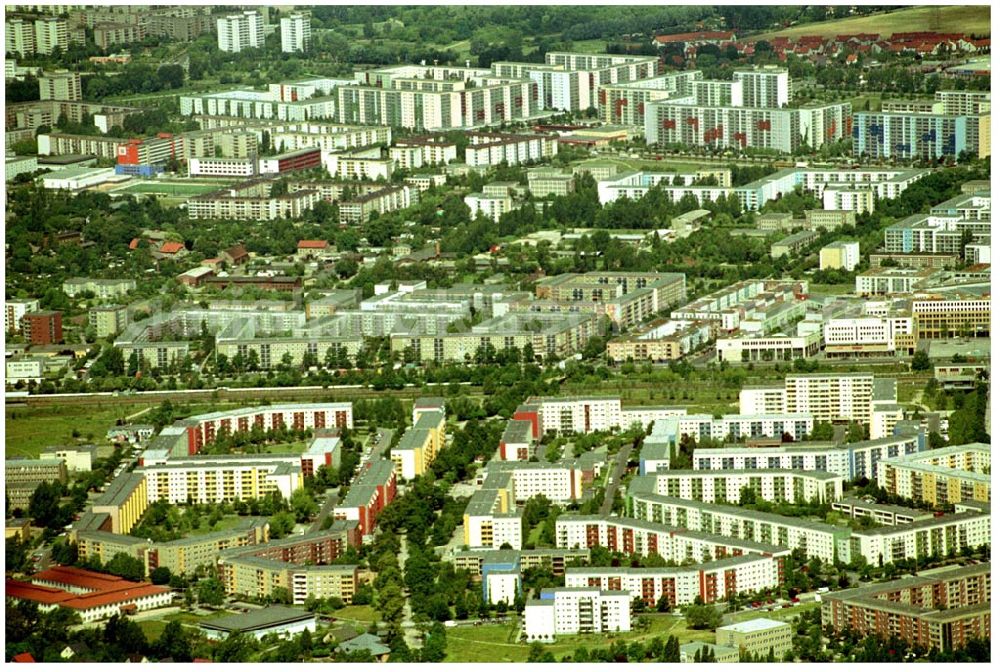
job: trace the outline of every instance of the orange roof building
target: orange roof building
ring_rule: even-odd
[[[170,255],[175,254],[185,249],[184,244],[179,242],[164,242],[159,249],[159,253]]]

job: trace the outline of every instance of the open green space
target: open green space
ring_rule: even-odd
[[[530,645],[518,642],[520,626],[518,622],[511,625],[492,625],[452,628],[447,631],[447,654],[444,662],[526,662]],[[676,636],[681,644],[696,641],[714,642],[714,632],[706,630],[697,631],[688,629],[684,617],[665,614],[650,614],[650,629],[617,634],[599,634],[558,637],[555,643],[546,645],[544,650],[552,652],[557,661],[567,655],[572,655],[575,649],[581,646],[589,649],[606,647],[616,640],[630,643],[636,641],[644,642],[657,637],[664,639],[671,635]]]
[[[335,611],[330,614],[334,618],[345,621],[359,623],[370,623],[376,621],[376,616],[374,608],[369,605],[351,605]]]
[[[990,34],[990,5],[968,6],[957,5],[952,6],[929,6],[908,8],[890,13],[848,18],[817,23],[811,23],[753,36],[757,39],[768,39],[778,36],[794,38],[803,35],[820,35],[826,37],[842,34],[877,33],[887,38],[894,32],[933,31],[945,33]]]
[[[262,448],[261,452],[265,452],[275,454],[294,454],[303,453],[306,449],[309,442],[305,441],[295,441],[297,442],[280,443],[264,446]]]
[[[107,407],[60,406],[47,407],[18,407],[5,409],[5,449],[7,457],[37,457],[41,450],[50,446],[103,442],[106,433],[118,420],[136,412],[138,408],[119,405]]]
[[[41,449],[51,446],[85,443],[104,443],[107,430],[114,426],[118,419],[124,419],[150,406],[150,401],[139,398],[128,401],[111,401],[107,404],[63,404],[48,406],[18,406],[5,409],[5,449],[7,457],[37,457]],[[181,417],[249,405],[238,403],[194,404],[176,417]],[[136,423],[148,422],[148,414],[135,418]],[[78,436],[72,436],[75,430]]]
[[[810,294],[816,294],[826,296],[833,296],[847,294],[853,294],[856,287],[852,284],[841,284],[823,285],[810,282],[809,287]]]

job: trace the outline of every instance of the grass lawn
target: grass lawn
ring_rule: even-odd
[[[185,536],[193,537],[235,528],[246,525],[250,518],[236,515],[226,515],[213,526],[209,527],[207,517],[202,516],[202,526],[197,529],[187,532]]]
[[[736,613],[731,615],[729,623],[736,623],[751,620],[758,618],[764,618],[789,622],[794,620],[798,615],[820,608],[820,603],[812,602],[795,605],[795,606],[770,612],[762,612],[756,610]]]
[[[263,447],[263,452],[272,453],[272,454],[281,453],[287,454],[292,453],[303,453],[306,449],[308,442],[306,441],[297,441],[295,442],[274,444]]]
[[[854,284],[844,284],[824,285],[811,282],[809,284],[810,295],[812,293],[829,296],[831,295],[854,294],[855,288]]]
[[[593,39],[589,40],[574,41],[573,44],[572,52],[576,52],[592,54],[604,54],[609,40],[601,39]]]
[[[520,625],[516,623],[509,626],[496,625],[452,628],[447,631],[447,654],[444,662],[526,662],[530,645],[517,642]],[[647,641],[657,637],[665,638],[670,635],[676,636],[681,644],[693,641],[714,642],[714,632],[706,630],[698,631],[688,629],[683,617],[665,614],[650,614],[651,624],[649,630],[611,635],[598,634],[558,637],[554,644],[545,645],[545,650],[553,653],[557,661],[573,653],[576,648],[582,646],[590,649],[607,647],[614,641],[619,640],[629,643],[635,641]]]
[[[878,33],[885,37],[897,32],[926,31],[990,34],[990,5],[972,6],[913,7],[886,14],[850,18],[809,24],[757,35],[753,39],[768,39],[776,36],[797,37],[803,35],[821,35],[827,37],[841,34],[864,33]]]
[[[140,410],[136,407],[117,404],[109,407],[59,406],[29,407],[13,407],[5,410],[5,446],[6,456],[37,457],[41,449],[51,446],[91,442],[103,443],[106,432],[116,421]],[[72,434],[76,429],[80,438],[75,439]]]
[[[376,617],[375,611],[373,607],[369,605],[351,605],[330,613],[330,615],[335,618],[346,621],[365,623],[370,623],[375,621]]]

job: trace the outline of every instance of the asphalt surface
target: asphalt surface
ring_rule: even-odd
[[[629,454],[631,450],[631,446],[622,445],[619,449],[614,468],[605,491],[604,501],[600,509],[600,516],[609,516],[612,505],[622,477],[627,466]]]

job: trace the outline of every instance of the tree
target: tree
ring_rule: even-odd
[[[911,361],[911,369],[914,371],[928,371],[931,367],[931,363],[928,355],[925,351],[917,350],[914,354]]]
[[[191,638],[184,629],[180,621],[169,621],[153,647],[154,652],[158,658],[171,658],[176,662],[192,662],[192,649]]]
[[[203,580],[197,584],[197,594],[199,602],[215,606],[223,604],[225,597],[225,587],[218,578],[212,577]]]
[[[172,577],[170,569],[167,567],[158,567],[150,572],[150,580],[155,585],[166,585],[170,583]]]
[[[249,636],[239,632],[233,632],[226,639],[221,641],[216,647],[214,653],[214,660],[218,662],[248,662],[256,648],[256,640]]]
[[[297,523],[306,523],[317,513],[319,508],[314,498],[310,492],[302,487],[293,492],[290,500],[291,508]]]
[[[698,604],[694,604],[685,609],[685,616],[690,628],[697,630],[718,628],[722,622],[722,617],[718,610],[712,605]]]
[[[270,529],[270,534],[272,538],[279,539],[288,535],[294,527],[295,523],[295,519],[293,515],[285,510],[270,517],[269,521]]]
[[[112,557],[105,567],[106,571],[110,573],[132,581],[141,581],[145,575],[145,566],[142,560],[123,552],[119,552]]]

